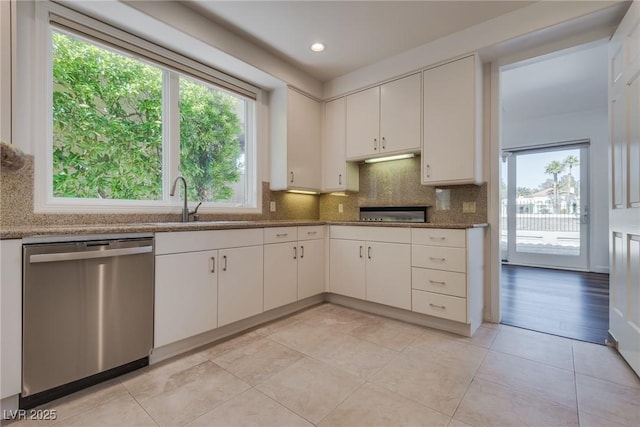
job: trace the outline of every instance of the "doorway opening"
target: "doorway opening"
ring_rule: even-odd
[[[606,211],[608,192],[606,175],[608,140],[607,82],[607,45],[603,42],[574,48],[502,67],[499,72],[501,153],[502,157],[500,203],[500,254],[501,264],[500,307],[502,323],[571,338],[604,344],[607,336],[609,299],[608,278],[607,229],[608,217]]]

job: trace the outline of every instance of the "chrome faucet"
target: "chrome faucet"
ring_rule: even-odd
[[[187,183],[185,178],[179,175],[174,181],[171,189],[170,196],[174,196],[175,194],[177,184],[180,179],[183,183],[184,197],[184,203],[182,211],[182,222],[189,222],[189,215],[195,215],[202,202],[199,203],[193,211],[189,211],[188,206],[188,202]]]

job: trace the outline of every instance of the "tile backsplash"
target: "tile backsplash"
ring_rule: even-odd
[[[438,188],[420,185],[420,158],[370,164],[359,165],[360,192],[341,196],[326,194],[318,196],[269,191],[269,182],[262,182],[262,214],[201,214],[200,219],[204,221],[219,220],[320,220],[350,221],[357,220],[360,206],[400,206],[423,205],[431,206],[428,221],[436,223],[483,223],[487,221],[487,193],[486,184],[481,186],[469,185]],[[33,191],[34,185],[33,156],[25,156],[25,166],[16,172],[5,168],[0,169],[0,227],[87,224],[105,224],[174,221],[180,221],[180,214],[36,214],[33,210]],[[475,202],[476,213],[463,213],[463,202]],[[270,201],[276,201],[276,212],[270,212]],[[339,204],[342,204],[343,213],[338,213]]]
[[[429,222],[440,223],[485,223],[487,219],[487,192],[486,183],[480,186],[472,185],[463,185],[443,187],[424,186],[420,184],[420,157],[409,159],[359,165],[359,175],[360,185],[358,193],[349,193],[345,196],[328,194],[320,196],[320,220],[348,221],[358,220],[360,206],[407,206],[426,205],[432,207],[428,210]],[[463,213],[463,202],[475,202],[476,213]],[[342,204],[343,212],[339,212],[339,204]]]

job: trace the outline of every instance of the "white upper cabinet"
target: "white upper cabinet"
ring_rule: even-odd
[[[421,75],[418,73],[380,86],[380,146],[382,150],[382,154],[389,155],[408,152],[416,152],[420,150],[421,132]]]
[[[395,154],[411,152],[420,151],[421,118],[421,75],[417,73],[391,82],[346,96],[347,121],[346,126],[346,160],[358,160]]]
[[[322,113],[321,103],[288,87],[274,90],[271,95],[271,186],[271,190],[288,190],[292,189],[314,191],[320,191],[322,178],[321,161],[322,154],[321,137],[321,130]]]
[[[423,78],[423,118],[422,183],[428,185],[479,184],[482,182],[481,118],[482,82],[480,61],[476,54],[423,71]]]
[[[338,191],[358,191],[359,185],[358,165],[354,163],[346,163],[346,98],[342,97],[326,103],[324,107],[323,157],[323,191],[327,192]]]

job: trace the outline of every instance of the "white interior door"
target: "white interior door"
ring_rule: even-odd
[[[511,152],[507,160],[507,202],[502,214],[506,216],[506,255],[502,257],[512,264],[580,270],[588,270],[589,208],[588,198],[589,192],[588,178],[589,160],[589,147],[586,143],[531,149]]]
[[[609,44],[609,116],[611,136],[611,199],[609,215],[610,255],[610,292],[609,333],[617,343],[618,350],[636,373],[640,375],[640,189],[640,122],[640,2],[634,1]]]

